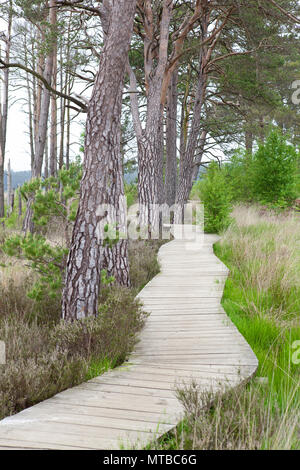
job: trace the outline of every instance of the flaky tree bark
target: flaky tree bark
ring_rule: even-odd
[[[168,59],[169,26],[172,17],[173,5],[173,0],[163,0],[160,24],[159,46],[157,49],[154,27],[154,17],[150,0],[146,0],[141,6],[145,11],[144,25],[145,29],[144,44],[144,54],[145,82],[147,101],[146,124],[143,130],[138,111],[137,97],[134,93],[130,94],[133,119],[138,147],[138,187],[140,211],[140,222],[142,226],[148,227],[149,237],[151,237],[151,232],[157,225],[159,215],[155,207],[164,202],[163,169],[163,113],[165,98],[162,93]],[[129,73],[132,90],[136,89],[136,83],[133,71],[129,67]]]
[[[186,148],[184,154],[182,155],[183,159],[181,163],[181,169],[176,200],[177,204],[182,207],[187,202],[192,184],[194,158],[198,143],[202,109],[207,80],[202,59],[200,61],[201,66],[199,71],[198,82],[193,111],[193,115],[190,132]],[[180,223],[179,218],[176,222]]]
[[[49,167],[51,176],[55,176],[57,171],[57,97],[53,95],[51,97],[51,115],[50,138],[50,152]],[[56,89],[57,85],[57,45],[55,44],[53,51],[53,58],[52,87]]]
[[[195,159],[193,168],[191,186],[191,190],[193,184],[197,179],[199,172],[200,165],[201,165],[205,147],[207,135],[207,131],[208,130],[204,129],[201,134],[199,144],[198,153],[196,159]]]
[[[194,172],[194,159],[196,150],[198,145],[201,120],[202,109],[205,97],[208,76],[206,67],[214,46],[216,39],[208,49],[207,44],[202,45],[200,49],[199,60],[199,66],[198,77],[193,110],[193,115],[189,135],[184,137],[185,144],[183,153],[181,154],[180,173],[176,198],[176,202],[179,208],[175,216],[175,223],[182,223],[183,210],[184,206],[188,199],[192,187]],[[202,42],[207,39],[209,19],[209,13],[207,9],[205,9],[202,15],[201,22]]]
[[[47,178],[49,177],[49,149],[48,140],[48,136],[47,136],[45,145],[44,160],[44,177]]]
[[[235,7],[231,6],[228,10],[224,18],[218,23],[217,21],[209,35],[209,26],[211,10],[210,2],[206,0],[202,0],[201,5],[202,14],[201,17],[201,42],[199,58],[199,68],[197,85],[193,110],[193,115],[191,123],[189,135],[184,150],[183,154],[181,154],[180,175],[176,199],[178,206],[178,210],[175,219],[177,223],[181,223],[182,219],[184,205],[187,201],[191,190],[195,173],[195,161],[196,151],[198,147],[200,138],[200,149],[201,147],[201,135],[200,137],[202,110],[203,104],[206,97],[206,93],[209,69],[213,63],[226,57],[226,55],[211,60],[212,54],[219,39],[221,33]],[[201,150],[198,159],[197,164],[201,164]]]
[[[50,94],[49,90],[44,87],[41,100],[41,109],[35,146],[35,157],[33,169],[33,177],[40,177],[42,169],[45,146],[47,133],[47,128],[49,112],[50,102]],[[50,83],[53,71],[53,56],[52,54],[47,57],[46,62],[44,76],[46,80]]]
[[[142,18],[144,30],[142,36],[144,43],[144,57],[145,85],[147,102],[146,121],[144,130],[139,117],[137,96],[134,92],[130,95],[133,119],[138,146],[138,159],[139,173],[138,182],[140,213],[140,221],[142,225],[148,225],[150,237],[152,227],[157,227],[158,212],[153,209],[153,205],[164,203],[163,164],[163,113],[169,85],[172,75],[183,52],[183,46],[185,38],[195,25],[201,14],[201,0],[196,0],[178,28],[172,35],[170,45],[170,22],[173,14],[174,2],[170,0],[164,0],[159,4],[150,0],[138,0],[139,10],[143,12]],[[131,89],[136,91],[134,73],[129,66]],[[158,19],[159,23],[155,24]]]
[[[146,7],[147,19],[145,25],[146,33],[145,46],[144,50],[145,54],[145,79],[147,94],[147,112],[145,129],[137,136],[139,156],[138,157],[139,166],[138,171],[138,178],[140,213],[140,221],[142,225],[148,225],[150,234],[152,229],[157,226],[158,213],[154,206],[163,203],[163,120],[164,98],[162,98],[162,91],[168,58],[169,27],[172,16],[173,6],[173,2],[169,0],[164,0],[163,5],[160,27],[160,41],[157,59],[157,65],[155,65],[155,56],[152,51],[154,38],[154,27],[150,2],[146,2]]]
[[[165,177],[165,199],[168,206],[175,205],[177,181],[177,110],[178,94],[177,90],[178,80],[178,69],[176,68],[173,73],[168,92],[166,123],[166,154]]]
[[[149,91],[147,115],[147,122],[146,127],[138,138],[138,184],[140,211],[140,221],[143,226],[149,226],[149,234],[151,231],[151,226],[156,228],[158,214],[154,206],[163,203],[162,187],[163,189],[163,179],[162,166],[163,162],[162,131],[163,122],[162,117],[162,107],[160,103],[160,92],[159,85],[152,90],[152,83]]]
[[[62,317],[67,320],[74,320],[97,314],[101,263],[101,237],[99,237],[99,226],[104,223],[109,209],[105,210],[104,205],[110,205],[111,185],[119,186],[118,192],[122,192],[115,169],[121,162],[120,140],[121,136],[121,123],[122,93],[124,82],[125,69],[132,31],[136,0],[120,0],[113,3],[107,35],[92,96],[88,108],[86,131],[84,169],[81,187],[79,206],[73,232],[70,252],[68,257],[62,305]]]

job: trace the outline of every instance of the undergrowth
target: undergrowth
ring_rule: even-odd
[[[138,291],[160,270],[157,260],[158,242],[141,242],[129,245],[132,289],[109,286],[102,287],[99,305],[99,313],[97,318],[89,318],[72,323],[60,320],[60,299],[45,296],[38,302],[33,298],[29,298],[27,294],[36,281],[36,274],[26,268],[23,261],[12,259],[8,267],[0,269],[0,339],[6,343],[6,364],[0,366],[0,419],[48,398],[59,392],[99,375],[109,369],[117,366],[124,362],[137,341],[137,334],[142,327],[147,316],[141,305],[135,298]],[[7,260],[2,252],[0,262],[7,264]]]

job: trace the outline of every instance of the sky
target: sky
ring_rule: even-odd
[[[30,151],[28,129],[28,116],[25,111],[27,111],[27,103],[26,99],[27,95],[24,81],[24,87],[20,88],[19,89],[20,81],[17,82],[18,88],[13,87],[15,86],[13,72],[10,77],[9,104],[7,136],[7,144],[5,158],[5,168],[7,168],[7,163],[10,158],[11,162],[11,167],[13,171],[17,171],[30,170]],[[74,156],[78,154],[80,143],[79,145],[80,136],[83,130],[85,116],[81,115],[71,126],[71,142],[75,142],[79,143],[71,146],[71,156]],[[6,32],[7,24],[0,18],[0,32]],[[0,92],[2,96],[1,82],[0,80]]]
[[[22,110],[22,105],[20,101],[18,101],[10,105],[8,120],[7,137],[6,162],[6,168],[9,157],[11,159],[11,163],[13,171],[26,170],[30,170],[29,138],[26,134],[27,130],[27,116]],[[13,101],[14,98],[21,99],[25,94],[25,90],[20,90],[17,92],[10,93],[10,97]],[[7,25],[4,20],[0,19],[0,32],[6,32]],[[1,82],[0,87],[1,89]]]
[[[6,158],[5,156],[6,166],[9,158],[11,161],[11,166],[13,171],[30,170],[29,136],[26,135],[27,129],[27,115],[23,112],[19,103],[15,103],[9,110],[8,120]]]
[[[30,151],[28,129],[28,116],[25,112],[26,106],[22,98],[25,97],[25,89],[16,91],[11,90],[10,95],[10,102],[12,103],[9,108],[7,135],[7,144],[5,160],[5,168],[7,168],[8,159],[10,159],[12,171],[17,171],[30,170]],[[84,127],[83,121],[84,117],[83,115],[71,125],[71,156],[74,156],[78,154],[80,144],[79,140]]]

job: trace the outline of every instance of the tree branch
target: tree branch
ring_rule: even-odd
[[[91,7],[84,5],[81,4],[83,0],[72,1],[58,0],[57,1],[57,7],[69,6],[70,7],[76,8],[90,12],[96,14],[96,15],[101,17],[102,13],[101,10],[93,7]]]
[[[300,23],[300,18],[298,18],[292,14],[288,12],[274,1],[275,0],[266,0],[270,3],[283,13],[283,14],[291,20],[296,23]]]
[[[56,95],[66,99],[72,102],[81,108],[82,112],[87,112],[87,108],[86,104],[79,100],[71,96],[57,90],[53,88],[52,87],[49,83],[43,76],[31,69],[20,63],[5,63],[1,58],[0,61],[0,65],[1,63],[0,69],[13,68],[18,68],[25,71],[30,74],[39,79],[50,92]]]
[[[233,52],[217,57],[209,62],[207,65],[209,69],[210,69],[212,65],[218,61],[225,59],[232,56],[242,55],[246,55],[251,54],[255,52],[260,49],[263,43],[263,41],[261,41],[257,48],[248,51],[240,52]]]

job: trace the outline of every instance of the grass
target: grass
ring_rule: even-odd
[[[224,235],[221,242],[215,248],[216,253],[230,269],[230,276],[226,283],[224,292],[223,305],[227,313],[251,346],[259,360],[259,366],[258,375],[268,377],[271,388],[270,392],[283,408],[287,406],[292,395],[294,395],[292,402],[299,403],[299,390],[294,392],[295,388],[299,384],[300,374],[300,366],[292,362],[293,346],[300,337],[299,317],[300,311],[300,220],[298,216],[286,215],[260,214],[258,209],[239,207],[233,212],[236,221]]]
[[[63,390],[99,375],[109,369],[120,365],[129,355],[137,341],[137,334],[143,326],[147,313],[143,311],[141,304],[135,299],[136,293],[158,272],[157,253],[160,244],[156,242],[136,242],[129,247],[130,257],[130,272],[132,280],[132,289],[109,287],[101,289],[99,316],[72,323],[60,321],[60,299],[44,298],[40,303],[33,300],[26,295],[35,281],[35,274],[29,271],[20,260],[8,259],[0,252],[0,263],[10,263],[9,267],[0,269],[0,339],[6,343],[6,365],[0,365],[0,419],[33,405]],[[7,235],[0,231],[0,243]]]
[[[175,430],[162,438],[151,448],[160,449],[208,449],[212,450],[253,449],[299,449],[300,436],[299,417],[299,390],[300,368],[299,360],[300,356],[300,335],[299,321],[300,307],[300,220],[297,214],[290,213],[274,214],[258,207],[237,206],[233,212],[234,221],[223,235],[221,242],[215,245],[215,253],[230,269],[230,274],[226,283],[222,303],[227,313],[253,349],[259,360],[258,379],[253,379],[250,383],[214,396],[207,392],[203,393],[193,384],[177,390],[178,397],[184,406],[186,412],[184,421],[179,424]]]

